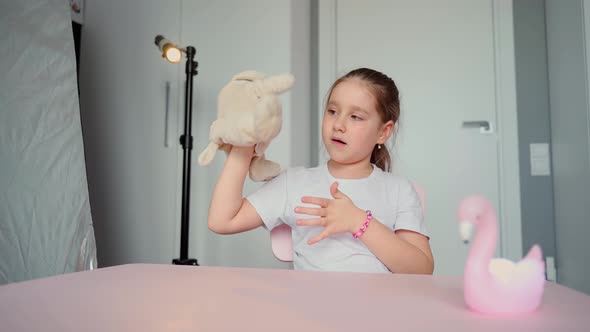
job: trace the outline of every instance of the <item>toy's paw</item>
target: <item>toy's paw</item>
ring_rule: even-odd
[[[264,159],[264,155],[259,157],[254,157],[250,165],[249,175],[252,181],[257,182],[262,182],[270,180],[275,177],[279,174],[281,169],[279,164],[268,160]]]

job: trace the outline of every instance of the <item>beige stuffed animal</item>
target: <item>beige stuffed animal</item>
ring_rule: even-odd
[[[218,96],[218,118],[210,126],[209,144],[199,156],[198,161],[201,166],[209,165],[219,148],[228,153],[232,146],[255,146],[254,157],[251,162],[249,170],[250,177],[254,182],[266,181],[278,175],[281,168],[277,163],[265,159],[264,154],[272,139],[276,137],[280,131],[282,123],[282,107],[278,95],[290,89],[294,82],[294,77],[290,74],[286,74],[266,77],[263,73],[252,71],[244,71],[234,76],[230,82],[222,88]]]

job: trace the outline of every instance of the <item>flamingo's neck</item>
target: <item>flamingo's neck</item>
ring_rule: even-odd
[[[498,235],[498,229],[495,212],[493,210],[482,216],[476,228],[476,234],[469,253],[466,264],[466,270],[477,271],[487,273],[490,260],[491,260],[495,252]]]

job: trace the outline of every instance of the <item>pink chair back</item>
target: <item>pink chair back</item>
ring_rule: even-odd
[[[419,197],[421,204],[423,215],[425,215],[426,208],[425,204],[426,200],[426,193],[424,188],[420,185],[416,183],[412,183],[413,186]]]
[[[293,244],[291,230],[290,226],[286,224],[282,224],[272,229],[271,234],[271,244],[273,253],[276,258],[281,261],[288,262],[293,261]]]
[[[281,224],[273,229],[271,232],[271,245],[273,253],[278,260],[286,262],[290,262],[293,261],[293,246],[291,230],[290,226],[285,224]],[[418,195],[420,199],[423,212],[425,215],[425,210],[426,194],[424,188],[420,185],[416,183],[412,183],[414,188]]]

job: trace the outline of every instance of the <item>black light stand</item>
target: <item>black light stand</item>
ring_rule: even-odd
[[[193,147],[192,124],[192,110],[193,88],[193,76],[197,75],[198,62],[193,61],[196,51],[195,47],[189,46],[185,49],[187,58],[185,70],[186,75],[185,96],[184,133],[180,138],[180,143],[183,148],[183,171],[182,194],[181,223],[180,258],[173,259],[173,264],[178,265],[190,265],[199,266],[197,259],[192,258],[188,258],[189,234],[190,187],[191,171],[191,152]]]
[[[176,265],[186,265],[199,266],[197,259],[192,258],[188,258],[189,238],[189,221],[190,199],[191,161],[191,153],[193,146],[193,138],[191,133],[192,127],[192,111],[193,89],[193,76],[197,75],[198,62],[194,61],[196,50],[193,46],[189,46],[182,50],[179,49],[159,34],[154,41],[164,56],[171,62],[179,62],[180,58],[175,58],[175,61],[171,61],[166,54],[167,50],[173,48],[185,53],[187,57],[185,71],[186,75],[185,96],[184,133],[180,137],[180,143],[183,148],[183,169],[181,221],[180,257],[172,260],[172,263]]]

